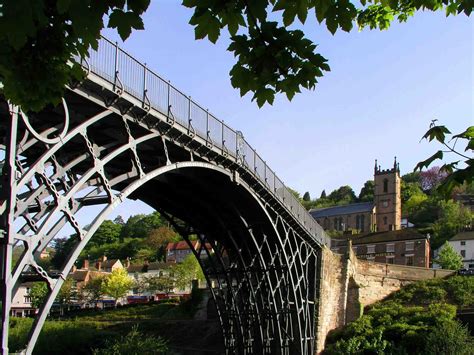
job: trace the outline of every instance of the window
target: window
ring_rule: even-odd
[[[466,254],[466,251],[465,250],[461,250],[460,253],[463,258],[465,258]]]
[[[358,214],[356,217],[356,228],[357,230],[361,229],[360,224],[360,217]]]
[[[374,254],[375,252],[375,245],[367,245],[367,254]]]
[[[405,249],[406,251],[410,251],[414,250],[414,242],[406,242],[405,245]]]
[[[461,246],[465,246],[466,244],[466,242],[465,241],[461,241],[460,244]]]
[[[358,247],[357,246],[353,246],[353,250],[354,254],[358,255],[357,254]]]
[[[394,257],[392,256],[387,256],[386,259],[386,263],[389,264],[394,264]]]
[[[382,201],[382,205],[385,209],[386,208],[389,206],[389,200],[384,200]]]
[[[386,252],[395,252],[395,244],[387,244],[386,247]]]
[[[336,217],[334,220],[334,230],[338,230],[338,220]]]
[[[408,266],[413,266],[414,264],[414,256],[412,255],[406,255],[406,263],[404,263]]]
[[[384,225],[387,225],[388,221],[388,219],[386,216],[384,217],[383,218]]]
[[[383,192],[386,192],[384,193],[388,192],[388,179],[384,179],[383,182]]]

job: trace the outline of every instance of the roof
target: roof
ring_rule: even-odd
[[[120,261],[119,259],[109,259],[111,260],[107,260],[103,262],[102,263],[102,268],[110,268],[114,266],[117,262],[121,262]]]
[[[168,263],[162,262],[152,262],[148,264],[140,264],[130,265],[127,269],[128,272],[131,273],[143,272],[147,272],[151,270],[161,270],[169,268],[172,265],[174,265],[174,263],[166,262]]]
[[[346,205],[336,206],[324,208],[314,209],[310,210],[309,212],[314,218],[329,217],[333,216],[351,214],[356,213],[371,212],[374,207],[374,202],[364,202],[362,203],[357,203]]]
[[[415,240],[426,239],[427,237],[419,232],[413,228],[408,228],[404,229],[391,231],[379,232],[360,235],[337,237],[331,239],[336,242],[340,242],[339,244],[345,244],[349,238],[351,239],[353,245],[357,245],[374,243],[385,242],[392,242],[408,240]]]
[[[474,231],[465,231],[457,234],[452,238],[451,237],[450,241],[469,240],[474,240]]]
[[[77,270],[71,274],[72,278],[76,281],[85,281],[89,272],[89,270]]]
[[[180,241],[178,242],[172,243],[168,243],[167,248],[165,248],[169,251],[170,250],[186,250],[190,249],[189,246],[186,241]],[[197,245],[198,241],[191,241],[192,245],[196,248],[196,243]]]

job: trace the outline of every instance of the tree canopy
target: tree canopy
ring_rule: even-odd
[[[444,269],[454,270],[458,270],[462,268],[463,264],[463,260],[461,256],[456,252],[449,242],[446,241],[438,255],[437,259],[434,260]]]
[[[461,14],[470,15],[474,6],[474,0],[363,0],[359,1],[341,0],[261,0],[245,1],[239,0],[217,1],[183,0],[183,5],[195,10],[189,22],[194,27],[196,40],[206,38],[215,43],[223,31],[228,30],[231,42],[228,49],[236,58],[236,63],[230,71],[232,86],[240,90],[241,96],[250,91],[259,106],[273,102],[276,94],[285,94],[290,100],[303,89],[314,89],[320,77],[330,70],[327,59],[316,51],[316,44],[307,38],[301,29],[289,29],[296,21],[304,25],[310,17],[324,25],[333,34],[338,30],[349,32],[355,27],[386,30],[393,21],[404,22],[418,10],[443,11],[448,15]],[[2,1],[2,16],[0,20],[0,68],[1,94],[25,110],[39,110],[49,103],[57,104],[64,93],[65,85],[72,81],[80,80],[83,74],[79,65],[75,63],[74,57],[87,57],[90,48],[97,48],[101,30],[105,27],[116,29],[123,40],[127,39],[133,29],[144,29],[141,17],[150,4],[150,0],[18,0],[14,1]]]

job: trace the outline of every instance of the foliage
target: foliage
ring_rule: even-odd
[[[326,191],[324,190],[321,192],[320,199],[324,199],[328,196],[326,196]]]
[[[362,188],[358,197],[358,201],[361,202],[370,202],[374,201],[374,198],[375,184],[373,180],[369,180],[365,182],[363,187]]]
[[[304,193],[303,197],[303,201],[310,201],[311,199],[310,194],[308,191]]]
[[[328,199],[332,200],[334,202],[339,205],[342,205],[352,203],[356,201],[356,197],[354,192],[350,186],[345,185],[333,191],[328,195]]]
[[[404,22],[418,10],[445,11],[448,16],[463,13],[469,16],[473,9],[472,0],[417,0],[391,1],[365,0],[359,3],[347,0],[287,1],[283,0],[225,1],[211,1],[183,0],[183,5],[195,10],[189,22],[194,27],[196,40],[206,38],[215,43],[224,29],[229,31],[231,43],[227,49],[238,59],[230,72],[232,86],[240,90],[241,95],[251,92],[258,105],[273,103],[275,94],[284,93],[290,100],[303,89],[314,89],[320,77],[330,69],[326,59],[316,51],[316,45],[304,35],[302,30],[289,28],[296,20],[304,25],[310,13],[333,34],[339,29],[350,32],[356,23],[359,29],[370,28],[387,29],[394,20]],[[65,85],[72,81],[81,79],[83,74],[78,64],[72,64],[74,56],[86,57],[90,48],[97,48],[99,36],[107,20],[107,27],[116,29],[123,40],[129,37],[132,29],[144,29],[141,16],[148,7],[150,0],[105,0],[101,2],[60,0],[20,0],[3,2],[0,30],[0,43],[2,50],[0,57],[0,79],[3,85],[2,94],[25,110],[38,110],[50,103],[58,103],[64,92]]]
[[[441,169],[437,166],[434,166],[424,171],[420,171],[420,182],[422,190],[426,192],[430,192],[437,188],[447,177],[447,173]]]
[[[46,283],[42,282],[38,282],[33,285],[30,290],[30,294],[32,306],[35,308],[40,308],[43,304],[47,296],[48,292],[48,287]]]
[[[153,354],[164,354],[168,350],[166,341],[159,337],[148,336],[138,331],[138,327],[134,326],[128,334],[113,341],[107,341],[105,347],[101,349],[94,349],[93,354],[96,355],[117,355],[128,354],[132,355]]]
[[[60,289],[56,298],[56,302],[60,305],[61,309],[61,313],[63,310],[63,306],[71,304],[72,300],[77,297],[77,294],[73,279],[71,277],[67,277]]]
[[[133,281],[128,275],[126,270],[122,269],[115,269],[111,274],[104,278],[102,285],[102,290],[104,294],[108,295],[114,299],[116,304],[118,299],[123,297],[130,291],[133,286]]]
[[[96,304],[97,301],[100,300],[104,293],[103,290],[103,286],[104,276],[95,276],[90,278],[86,285],[85,285],[80,289],[78,294],[80,299],[87,303],[92,303]]]
[[[154,212],[148,215],[138,214],[130,217],[127,221],[123,227],[120,235],[122,239],[127,238],[144,238],[148,236],[152,230],[163,226],[163,222],[159,213],[158,212]]]
[[[147,259],[150,260],[164,260],[166,257],[166,247],[168,243],[173,242],[177,242],[181,240],[179,234],[169,227],[165,226],[161,226],[157,228],[150,231],[150,232],[144,241],[145,246],[150,250],[154,251],[154,255],[153,259]]]
[[[99,246],[104,244],[111,243],[118,241],[122,229],[122,225],[109,220],[105,220],[99,227],[92,237],[89,243],[90,246]]]
[[[40,355],[87,354],[91,353],[92,348],[102,347],[105,339],[116,334],[106,328],[108,322],[68,321],[47,321],[43,327],[36,345],[34,353]],[[18,352],[24,348],[28,332],[34,319],[26,318],[12,318],[10,323],[9,342],[10,352]]]
[[[429,158],[418,163],[415,168],[415,171],[419,169],[420,171],[424,168],[428,168],[435,160],[443,160],[445,153],[453,155],[459,160],[452,161],[441,166],[440,171],[448,175],[438,187],[437,190],[446,197],[449,197],[455,186],[474,183],[474,159],[471,157],[474,150],[474,126],[468,127],[464,132],[454,135],[448,140],[447,136],[451,134],[448,128],[441,125],[437,125],[436,120],[432,120],[429,130],[425,134],[422,139],[426,139],[430,141],[437,140],[446,150],[439,150]],[[458,142],[464,142],[463,147],[455,149]],[[471,10],[474,7],[471,3]]]
[[[176,283],[176,279],[168,272],[163,274],[159,276],[151,276],[146,278],[146,289],[153,293],[160,291],[164,292],[168,294],[172,292],[174,288]]]
[[[467,228],[471,227],[474,218],[474,214],[467,208],[458,203],[451,200],[446,201],[438,201],[438,217],[439,217],[433,225],[433,233],[432,248],[436,249],[440,246],[447,240],[451,239],[455,234]]]
[[[176,280],[176,286],[181,289],[185,289],[191,285],[192,280],[204,280],[204,275],[201,267],[196,257],[192,254],[188,254],[185,258],[182,263],[176,265],[174,269]]]
[[[426,336],[425,345],[426,343],[425,353],[430,354],[461,355],[470,355],[474,354],[474,343],[472,338],[469,334],[467,327],[462,325],[456,321],[448,321],[442,323]]]
[[[465,328],[455,320],[457,307],[474,305],[474,280],[468,277],[454,276],[447,279],[434,279],[422,281],[408,285],[394,293],[385,300],[377,303],[367,310],[362,317],[344,327],[329,334],[326,345],[325,354],[451,354],[473,354],[465,351],[472,348],[472,338],[467,332]],[[459,343],[454,347],[453,342]],[[435,337],[441,338],[435,341]]]
[[[434,261],[440,265],[444,269],[454,270],[458,270],[462,268],[463,264],[463,260],[461,256],[454,249],[449,242],[446,241],[443,246],[437,257]]]
[[[72,235],[68,239],[67,237],[63,238],[56,238],[54,241],[54,254],[51,259],[52,266],[57,269],[63,268],[62,267],[70,253],[71,253],[75,245],[78,241],[77,235]]]
[[[19,0],[17,1],[2,1],[0,23],[0,46],[2,50],[0,57],[0,81],[4,84],[0,92],[11,101],[27,110],[39,110],[49,103],[57,104],[64,93],[66,84],[81,79],[83,74],[79,65],[72,59],[76,56],[85,58],[90,47],[97,48],[100,33],[104,26],[104,20],[108,20],[107,27],[116,28],[122,39],[127,39],[133,29],[143,29],[142,15],[149,5],[149,0],[66,1],[62,0]]]

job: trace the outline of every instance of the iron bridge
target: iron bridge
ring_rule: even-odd
[[[190,234],[197,234],[203,245],[209,242],[215,252],[211,255],[203,246],[195,254],[202,266],[217,310],[227,354],[314,354],[319,283],[318,276],[321,250],[328,241],[322,229],[244,138],[241,132],[235,131],[113,43],[102,38],[98,50],[80,62],[87,73],[86,79],[69,87],[61,105],[45,109],[39,113],[25,113],[5,100],[0,100],[1,149],[3,153],[0,205],[0,239],[2,322],[1,348],[3,355],[8,353],[9,320],[13,296],[21,283],[32,276],[48,284],[48,294],[34,321],[23,354],[31,354],[50,309],[63,283],[79,255],[101,223],[126,199],[140,200],[157,210],[173,224],[188,243]],[[73,228],[75,246],[62,268],[53,274],[39,266],[40,254],[66,228]],[[91,206],[101,206],[100,212],[92,220],[80,224],[83,213]],[[24,251],[19,261],[12,265],[13,246],[24,246]]]

